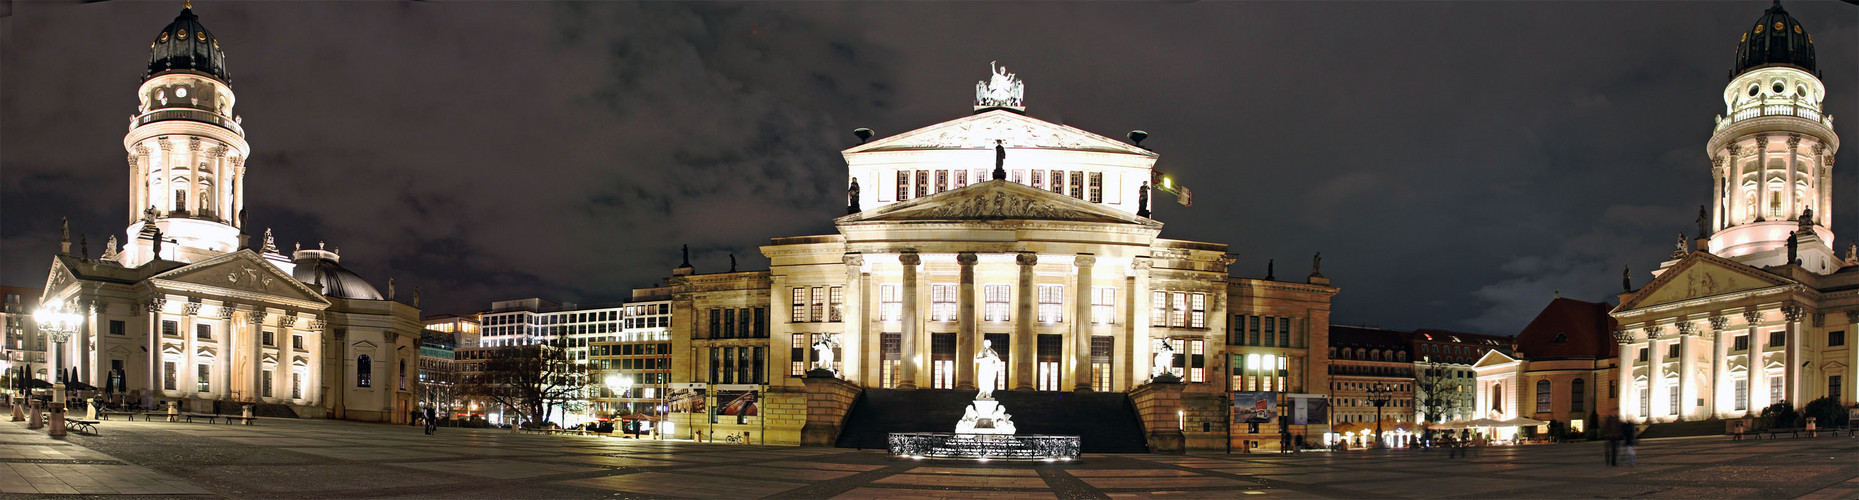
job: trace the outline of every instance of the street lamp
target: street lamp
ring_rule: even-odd
[[[1371,387],[1369,394],[1370,402],[1377,408],[1376,419],[1376,440],[1377,446],[1385,448],[1386,446],[1382,433],[1382,424],[1381,420],[1382,410],[1390,401],[1392,397],[1391,389],[1388,385],[1378,382]]]
[[[52,366],[55,380],[63,374],[63,344],[75,333],[82,318],[78,314],[66,311],[61,307],[42,307],[36,310],[33,315],[39,329],[47,334],[53,345]]]

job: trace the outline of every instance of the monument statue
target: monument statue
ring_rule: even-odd
[[[1174,357],[1175,351],[1171,343],[1166,339],[1154,339],[1154,357],[1152,369],[1152,378],[1174,377],[1173,372]]]
[[[848,191],[848,202],[847,213],[852,214],[860,212],[860,189],[857,178],[855,177],[851,179]]]
[[[1705,238],[1709,236],[1709,219],[1705,205],[1700,205],[1698,217],[1696,221],[1698,230],[1697,237],[1701,239]]]
[[[1689,253],[1687,242],[1687,238],[1682,233],[1678,233],[1676,240],[1676,247],[1674,253],[1672,254],[1672,258],[1681,258]]]
[[[1623,291],[1632,291],[1630,273],[1630,266],[1623,266],[1622,281]]]
[[[1786,243],[1786,260],[1785,265],[1796,264],[1798,260],[1798,239],[1800,231],[1791,232]]]
[[[991,72],[989,81],[977,83],[975,104],[976,108],[991,107],[1023,108],[1024,87],[1023,82],[1019,81],[1013,73],[1007,72],[1005,67],[996,65],[997,61],[990,61]]]
[[[833,349],[837,348],[838,344],[831,333],[827,333],[820,336],[811,346],[815,351],[815,369],[821,370],[834,371],[833,367],[835,360]]]
[[[160,260],[164,237],[162,232],[159,227],[156,227],[152,236],[153,240],[152,247],[152,260]]]
[[[976,369],[976,380],[979,390],[976,400],[993,400],[992,395],[997,383],[1001,370],[1004,366],[1004,361],[1000,359],[998,353],[991,348],[991,340],[984,339],[982,343],[982,350],[975,355]]]
[[[1004,148],[1004,141],[996,139],[996,164],[995,168],[992,172],[991,176],[993,180],[1004,180],[1008,177],[1004,167],[1004,160],[1006,156],[1006,152]]]
[[[114,235],[111,235],[106,242],[106,249],[101,258],[106,261],[113,261],[117,260],[117,241]]]
[[[1149,184],[1145,180],[1139,189],[1137,209],[1137,215],[1140,217],[1149,217],[1151,213],[1149,209]]]
[[[737,262],[733,252],[729,254],[730,264],[729,272],[737,272]]]
[[[1321,265],[1322,261],[1321,252],[1316,252],[1313,258],[1312,276],[1321,277],[1323,276],[1321,272]]]
[[[390,278],[387,284],[387,294],[386,298],[389,300],[394,300],[396,293],[396,283],[395,279],[390,277]]]

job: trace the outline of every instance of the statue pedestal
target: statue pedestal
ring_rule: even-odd
[[[1015,433],[1015,427],[1010,418],[998,401],[991,399],[975,399],[965,412],[964,417],[957,422],[955,432],[959,434],[1003,434],[1010,435]]]

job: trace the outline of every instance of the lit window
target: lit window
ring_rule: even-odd
[[[1070,171],[1069,196],[1079,199],[1084,199],[1083,188],[1083,172],[1079,171]]]
[[[1055,323],[1063,320],[1062,305],[1063,285],[1038,285],[1038,303],[1037,320],[1042,323]]]
[[[956,301],[957,289],[955,284],[931,284],[932,303],[930,320],[940,322],[955,321],[957,306]]]
[[[818,322],[824,320],[824,303],[826,299],[825,287],[816,286],[812,288],[812,295],[811,306],[809,314],[809,321],[814,322]]]
[[[1095,287],[1093,291],[1092,314],[1092,320],[1094,324],[1112,324],[1113,321],[1116,287]]]
[[[984,321],[993,322],[1004,322],[1010,320],[1009,296],[1010,292],[1009,284],[990,284],[984,286],[984,297],[985,301],[984,314]]]
[[[1099,172],[1093,172],[1089,174],[1089,201],[1095,203],[1103,203],[1103,173]]]
[[[1151,322],[1152,326],[1161,327],[1166,327],[1168,296],[1167,292],[1161,291],[1152,291]]]
[[[791,291],[791,315],[790,322],[802,322],[806,321],[805,317],[806,305],[806,293],[807,289],[804,287],[794,287]]]
[[[1050,171],[1050,182],[1049,189],[1055,193],[1063,193],[1064,171],[1056,170]]]
[[[968,186],[969,173],[968,170],[958,170],[954,172],[954,187],[959,188]]]
[[[1188,326],[1192,328],[1206,328],[1206,306],[1205,301],[1206,295],[1201,293],[1189,294],[1189,304],[1190,313]]]
[[[841,322],[843,317],[844,301],[843,286],[834,286],[830,287],[829,310],[829,321],[834,322]]]
[[[880,313],[882,321],[895,321],[900,320],[902,304],[898,285],[891,285],[887,284],[880,287]]]
[[[1032,180],[1031,187],[1038,189],[1044,189],[1045,181],[1045,171],[1041,169],[1034,169],[1032,172]]]
[[[896,201],[904,201],[909,199],[910,189],[910,175],[909,171],[896,171]]]

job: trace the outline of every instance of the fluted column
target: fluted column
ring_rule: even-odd
[[[1635,357],[1633,356],[1632,335],[1626,330],[1614,330],[1613,334],[1617,345],[1618,355],[1616,384],[1618,388],[1617,393],[1619,397],[1617,401],[1618,409],[1618,414],[1622,420],[1629,420],[1635,412],[1631,411],[1633,403],[1638,399],[1634,391],[1633,377]]]
[[[1803,406],[1801,386],[1801,363],[1800,359],[1801,329],[1799,322],[1803,318],[1804,310],[1800,305],[1790,304],[1782,308],[1786,322],[1784,353],[1784,394],[1788,402],[1792,407],[1799,408]]]
[[[1648,388],[1650,399],[1648,421],[1670,414],[1668,390],[1666,386],[1663,367],[1664,353],[1658,337],[1662,335],[1663,325],[1648,325],[1644,328],[1648,342]]]
[[[1718,418],[1728,418],[1730,412],[1734,410],[1732,394],[1733,387],[1727,376],[1726,360],[1730,343],[1726,332],[1727,318],[1714,314],[1709,320],[1713,340],[1711,382],[1711,416]]]
[[[1033,390],[1036,372],[1034,366],[1036,344],[1033,330],[1035,293],[1034,268],[1038,261],[1037,254],[1030,252],[1021,252],[1016,257],[1019,268],[1019,276],[1015,323],[1011,353],[1013,389],[1018,390]]]
[[[1749,346],[1747,351],[1746,380],[1748,404],[1745,415],[1755,415],[1763,408],[1773,403],[1768,386],[1769,375],[1767,371],[1767,342],[1759,336],[1759,326],[1762,321],[1762,314],[1758,311],[1751,310],[1743,312],[1748,330]]]
[[[906,251],[899,256],[902,267],[902,298],[901,317],[902,323],[900,349],[902,365],[898,389],[915,389],[917,385],[917,373],[921,361],[918,348],[920,343],[917,307],[918,267],[921,263],[920,256],[914,251]]]
[[[1150,274],[1153,263],[1152,257],[1140,256],[1132,260],[1129,300],[1128,298],[1129,320],[1128,327],[1131,333],[1123,346],[1124,356],[1122,364],[1123,375],[1128,377],[1124,390],[1131,389],[1149,380],[1151,357],[1149,352],[1152,305],[1149,288]]]
[[[973,252],[961,252],[956,256],[959,266],[958,313],[958,323],[956,363],[956,389],[971,390],[977,389],[977,385],[974,360],[978,350],[977,345],[974,304],[975,286],[975,266],[979,257]]]
[[[862,304],[866,296],[861,278],[864,257],[858,253],[846,253],[842,259],[846,269],[843,301],[841,304],[842,312],[840,320],[842,329],[840,337],[843,347],[843,360],[845,372],[843,378],[863,384],[868,384],[865,378],[870,371],[864,369],[866,360],[863,353],[881,350],[867,348],[879,344],[871,341],[866,334]]]
[[[1092,343],[1092,267],[1097,262],[1093,254],[1078,254],[1073,264],[1077,267],[1074,314],[1071,319],[1072,327],[1072,340],[1073,386],[1075,391],[1091,391],[1093,384],[1090,358]]]
[[[77,303],[80,314],[80,322],[77,332],[76,365],[79,369],[76,381],[88,383],[93,379],[91,372],[91,345],[95,330],[95,313],[92,300],[88,298],[80,298]]]
[[[1794,199],[1794,195],[1797,178],[1797,163],[1800,155],[1798,148],[1801,138],[1800,134],[1791,134],[1787,136],[1786,143],[1788,147],[1787,174],[1784,178],[1785,182],[1783,192],[1783,207],[1788,218],[1794,218],[1799,216],[1801,211],[1796,205],[1804,205],[1805,202]]]
[[[1768,144],[1768,135],[1758,133],[1755,137],[1757,152],[1754,162],[1757,183],[1756,187],[1757,191],[1756,221],[1766,220],[1766,216],[1769,212],[1770,203],[1768,189],[1766,159],[1766,152]]]
[[[1691,343],[1695,334],[1693,323],[1687,320],[1682,320],[1675,325],[1678,331],[1677,341],[1680,354],[1678,367],[1679,375],[1679,406],[1675,410],[1677,421],[1689,420],[1696,400],[1697,389],[1693,387],[1694,378],[1692,374],[1694,365]]]

